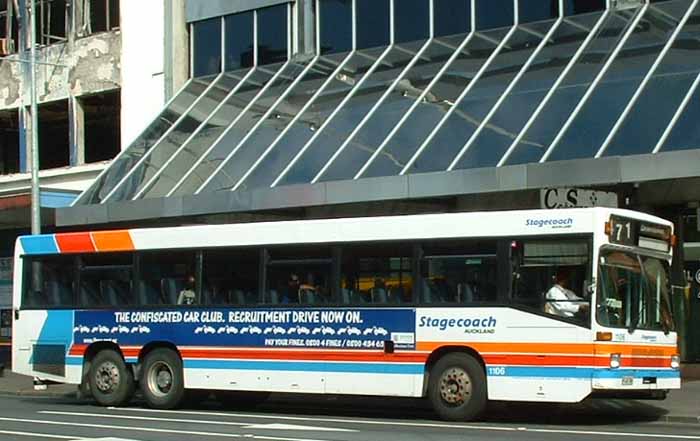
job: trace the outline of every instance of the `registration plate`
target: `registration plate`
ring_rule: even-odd
[[[629,386],[633,385],[633,381],[634,377],[630,376],[625,376],[623,377],[622,378],[622,385],[625,386]]]

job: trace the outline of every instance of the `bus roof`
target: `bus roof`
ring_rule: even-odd
[[[49,234],[19,237],[17,243],[19,254],[58,254],[163,249],[200,248],[297,244],[334,243],[488,237],[532,236],[566,234],[587,234],[603,231],[605,223],[612,214],[673,227],[672,223],[654,216],[628,210],[595,207],[589,208],[424,214],[414,215],[324,219],[170,227]]]

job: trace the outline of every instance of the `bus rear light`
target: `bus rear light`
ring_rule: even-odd
[[[610,368],[615,369],[619,368],[621,365],[621,354],[617,353],[613,354],[611,354],[610,359]]]
[[[671,358],[671,368],[677,370],[680,368],[680,356],[678,355],[673,355]]]
[[[678,240],[676,235],[674,234],[673,233],[670,237],[669,242],[671,247],[675,247],[677,244],[677,240]]]
[[[604,232],[609,238],[612,234],[613,229],[613,225],[612,221],[607,221],[605,224]]]
[[[596,335],[596,341],[612,341],[612,333],[610,332],[597,332]]]

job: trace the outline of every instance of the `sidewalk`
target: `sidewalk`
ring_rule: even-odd
[[[700,424],[700,380],[692,381],[684,380],[681,390],[672,391],[666,400],[591,399],[575,405],[563,405],[539,404],[542,408],[542,414],[549,412],[561,416],[564,422],[569,417],[587,417],[608,421],[620,418],[631,420],[652,421],[671,423],[689,423]],[[4,370],[4,376],[0,378],[0,395],[64,398],[77,398],[77,387],[73,385],[56,384],[48,386],[47,390],[35,392],[31,378]],[[325,399],[337,403],[361,399],[368,405],[376,404],[381,406],[381,399],[373,398],[343,397],[337,399],[330,397],[315,397],[311,400],[318,399],[318,405],[322,408]],[[517,413],[532,414],[532,403],[522,404],[511,403]],[[297,402],[299,398],[293,395],[280,394],[278,398],[272,398],[272,402],[284,403]]]

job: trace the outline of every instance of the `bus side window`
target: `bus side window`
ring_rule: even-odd
[[[222,249],[204,251],[203,262],[203,298],[206,305],[226,305],[239,306],[254,305],[258,303],[259,254],[258,249]]]
[[[133,267],[133,253],[110,253],[86,254],[78,257],[80,273],[79,278],[79,306],[87,308],[94,307],[132,305],[136,304],[136,295],[132,287]]]
[[[71,256],[44,256],[40,257],[27,258],[24,262],[24,290],[22,302],[23,307],[70,307],[75,305],[72,279],[75,267],[75,258]]]
[[[422,258],[420,262],[421,282],[421,303],[428,304],[454,303],[459,304],[495,302],[497,298],[497,242],[490,240],[472,240],[468,241],[436,241],[422,244]]]
[[[586,284],[585,280],[590,280],[591,266],[588,241],[583,239],[548,239],[534,240],[513,241],[511,249],[513,276],[512,283],[511,300],[514,304],[553,315],[560,308],[552,307],[552,303],[559,300],[548,299],[548,293],[563,275],[566,274],[568,287],[579,297],[584,297],[583,288]]]
[[[155,301],[154,305],[176,305],[181,292],[185,289],[185,281],[195,276],[195,252],[190,250],[172,250],[168,251],[154,251],[142,252],[139,257],[140,261],[137,292],[139,299],[144,299],[151,302]]]
[[[380,244],[350,245],[343,247],[340,274],[341,285],[340,298],[341,304],[358,306],[367,304],[388,305],[393,305],[413,302],[413,296],[412,249],[410,245],[393,243]]]

